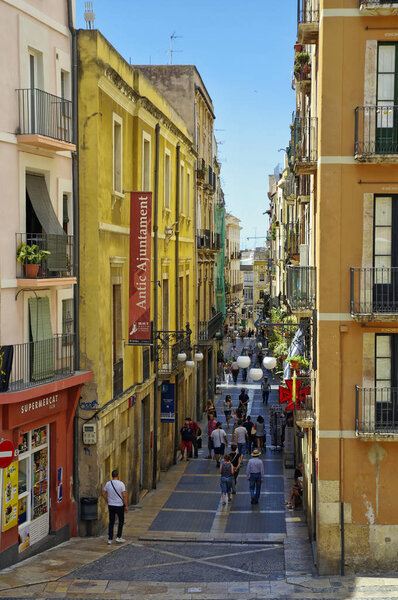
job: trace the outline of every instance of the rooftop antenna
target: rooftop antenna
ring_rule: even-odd
[[[164,51],[165,53],[170,54],[170,65],[174,64],[173,63],[173,54],[177,52],[182,52],[182,50],[174,50],[173,47],[173,40],[178,39],[176,38],[181,38],[184,36],[178,36],[174,31],[173,33],[170,37],[170,49],[166,51]]]
[[[93,1],[91,0],[87,0],[89,1],[85,1],[85,9],[84,18],[86,22],[86,29],[94,29],[94,25],[95,15],[93,9]]]

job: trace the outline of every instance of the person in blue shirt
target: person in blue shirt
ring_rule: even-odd
[[[251,504],[258,504],[261,490],[261,485],[264,480],[264,468],[262,460],[260,459],[261,453],[257,448],[251,454],[252,458],[248,462],[246,472],[247,479],[249,482],[249,487],[251,498]]]

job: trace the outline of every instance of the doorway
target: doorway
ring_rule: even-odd
[[[150,478],[150,410],[149,412],[150,400],[148,395],[141,402],[140,451],[140,491],[142,492],[148,490],[150,486],[149,484]]]

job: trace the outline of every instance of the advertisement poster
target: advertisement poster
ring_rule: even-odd
[[[175,408],[174,404],[175,400],[175,384],[163,383],[161,386],[161,422],[169,422],[171,423],[175,421]]]
[[[57,470],[57,501],[58,503],[62,502],[63,498],[63,467],[59,467]]]
[[[18,463],[16,460],[3,470],[3,501],[2,505],[3,509],[2,527],[2,531],[7,531],[18,524]]]
[[[130,263],[129,286],[129,344],[140,344],[151,341],[150,303],[151,299],[151,232],[152,210],[152,192],[131,192],[130,197]]]
[[[20,553],[29,548],[30,544],[30,526],[27,526],[19,532],[18,537],[19,542],[18,551]]]

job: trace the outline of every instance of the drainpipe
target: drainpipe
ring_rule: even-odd
[[[77,40],[77,34],[74,24],[73,0],[67,0],[68,20],[68,25],[71,36],[71,60],[72,114],[72,123],[73,139],[76,146],[76,151],[72,153],[73,217],[74,248],[73,257],[74,271],[77,282],[74,288],[73,304],[74,310],[74,327],[75,331],[74,356],[75,370],[79,370],[80,366],[79,314],[79,297],[80,293],[79,276],[79,184],[78,157],[79,141],[78,118],[78,103]],[[79,475],[78,463],[79,447],[79,429],[78,425],[79,401],[76,407],[74,422],[73,474],[73,493],[76,503],[78,528],[80,521]]]
[[[175,233],[175,291],[176,296],[175,309],[175,330],[179,330],[179,292],[180,294],[179,285],[179,235],[180,199],[180,145],[177,143],[176,152],[176,209],[175,220],[176,224]],[[176,378],[175,385],[175,421],[174,444],[174,463],[176,463],[178,447],[178,440],[179,427],[178,425],[179,409],[178,378]]]
[[[153,214],[154,224],[153,222],[154,240],[154,274],[153,283],[154,305],[154,328],[156,333],[158,329],[158,207],[159,185],[159,148],[160,126],[157,122],[155,129],[155,182],[154,191]],[[157,346],[155,349],[155,362],[154,360],[155,374],[154,405],[153,447],[153,469],[152,486],[155,490],[157,486],[157,466],[158,450],[157,446],[158,440],[158,391],[159,383]],[[157,340],[155,338],[154,343],[157,345]]]
[[[340,574],[344,577],[345,571],[345,534],[344,511],[344,488],[343,484],[344,472],[344,440],[341,433],[343,430],[343,414],[342,410],[343,398],[343,337],[346,330],[341,327],[340,328],[339,336],[340,334],[340,362],[339,409],[339,426],[340,432],[339,463],[339,476],[340,482],[339,486],[340,498],[340,529],[341,545],[340,568]]]

